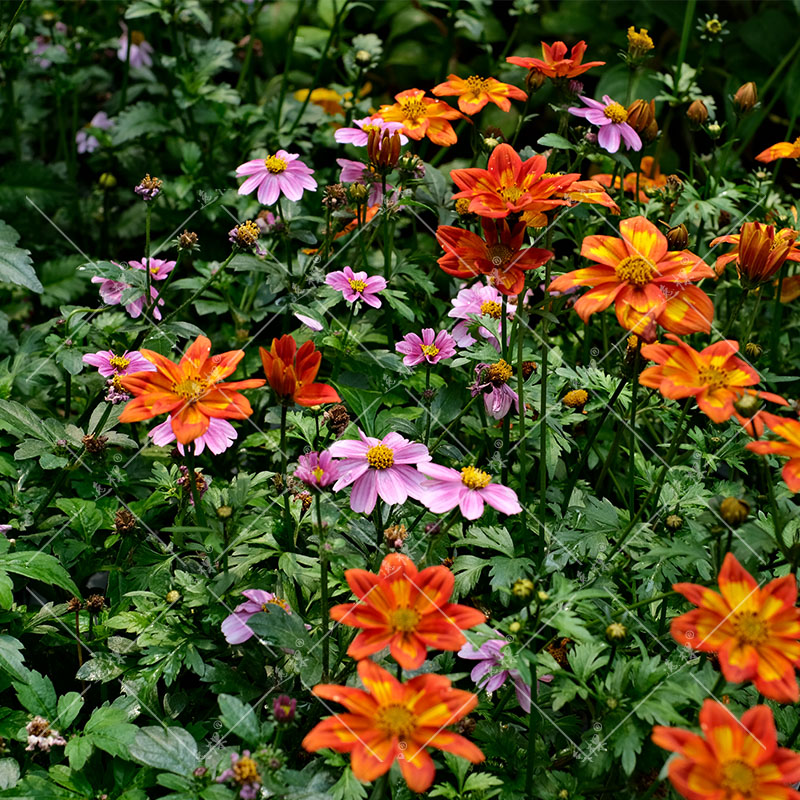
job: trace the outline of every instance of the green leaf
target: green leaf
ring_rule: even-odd
[[[128,715],[124,709],[104,706],[95,710],[85,728],[85,734],[90,735],[93,745],[115,756],[126,757],[129,749],[136,739],[139,729],[134,725],[128,722]]]
[[[0,400],[0,428],[9,432],[21,438],[27,436],[40,440],[54,443],[46,433],[38,416],[28,408],[14,401]]]
[[[139,102],[121,112],[117,119],[117,123],[112,130],[112,142],[117,146],[142,136],[170,131],[171,127],[152,103],[146,102]]]
[[[13,758],[2,758],[0,761],[0,789],[9,789],[15,787],[20,777],[20,769],[18,764]]]
[[[54,585],[66,590],[74,596],[80,595],[80,591],[67,572],[54,556],[39,551],[23,551],[0,555],[0,569]]]
[[[52,681],[34,670],[28,673],[24,683],[13,683],[20,703],[32,714],[42,716],[50,720],[54,719],[57,714],[57,697]]]
[[[90,756],[93,750],[93,745],[90,737],[78,735],[70,738],[65,748],[65,753],[69,760],[70,768],[74,770],[80,770],[84,765]]]
[[[98,653],[95,657],[84,663],[77,671],[76,677],[81,680],[106,682],[115,678],[122,674],[123,670],[123,666],[109,654]]]
[[[543,147],[564,150],[576,150],[576,147],[564,137],[554,133],[548,133],[538,139],[537,143]]]
[[[182,728],[173,727],[165,729],[158,727],[137,728],[136,736],[130,747],[129,756],[141,764],[181,775],[189,775],[198,765],[197,743],[189,732]]]
[[[77,716],[84,704],[84,698],[76,692],[69,692],[58,699],[56,718],[51,722],[59,731],[68,728]]]
[[[256,746],[260,736],[260,726],[252,708],[231,695],[222,694],[217,697],[221,713],[221,720],[230,733],[237,735],[247,743]]]
[[[6,609],[10,609],[13,603],[13,582],[6,572],[0,572],[0,608]]]
[[[22,643],[10,636],[4,634],[0,634],[0,669],[15,680],[22,682],[27,682],[30,673],[24,665],[23,660],[19,652],[23,647]]]
[[[43,287],[32,266],[32,262],[29,251],[15,246],[20,237],[15,229],[0,219],[0,282],[10,283],[23,286],[37,293],[43,293]]]
[[[483,568],[488,565],[486,559],[468,555],[460,555],[455,560],[453,564],[453,571],[455,575],[455,592],[460,598],[472,590],[478,581]]]

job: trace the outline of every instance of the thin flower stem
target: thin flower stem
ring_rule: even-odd
[[[629,512],[632,516],[635,511],[636,490],[635,487],[635,460],[637,449],[636,424],[637,398],[639,384],[638,377],[640,361],[640,353],[642,342],[641,337],[637,337],[637,344],[635,350],[633,367],[630,418],[629,481]]]
[[[473,395],[467,403],[461,410],[456,418],[447,426],[443,432],[429,448],[429,453],[433,454],[440,444],[443,438],[448,434],[451,429],[462,417],[470,408],[479,395]]]
[[[547,480],[547,399],[548,373],[548,361],[549,351],[547,341],[547,334],[549,323],[547,317],[543,312],[541,319],[542,356],[540,368],[541,374],[539,420],[540,428],[539,481],[539,531],[540,545],[544,545],[545,537],[545,519],[547,504],[546,500]],[[551,281],[551,272],[552,258],[546,262],[544,280],[545,296],[542,302],[542,311],[546,313],[548,301],[547,289]],[[547,233],[545,249],[551,250],[553,232],[553,225],[549,226]]]
[[[773,371],[777,372],[780,362],[780,354],[778,351],[781,329],[783,307],[781,301],[781,295],[784,281],[786,274],[788,262],[786,260],[780,269],[779,274],[775,297],[773,303],[772,325],[769,344],[770,350],[770,364]]]
[[[195,466],[195,462],[196,440],[186,446],[189,485],[195,511],[196,523],[201,527],[206,527],[206,522],[204,512],[202,508],[202,496],[198,493]]]
[[[72,377],[70,373],[66,371],[65,378],[65,420],[68,420],[71,415],[71,411]]]
[[[612,616],[614,617],[648,604],[671,597],[676,594],[674,591],[668,591],[652,596],[628,606],[613,613]]]
[[[177,308],[171,312],[162,320],[162,324],[165,324],[190,305],[211,286],[211,285],[224,270],[238,251],[238,247],[234,246],[233,250],[219,268],[209,276],[205,282],[183,303]]]
[[[517,329],[517,389],[519,408],[518,458],[519,462],[519,495],[522,512],[520,516],[522,531],[522,540],[527,542],[526,496],[527,488],[527,470],[526,447],[527,441],[525,431],[525,412],[524,389],[525,379],[523,369],[523,344],[525,327],[522,320],[524,301],[526,291],[525,282],[518,296],[515,318]]]
[[[328,634],[329,626],[329,596],[328,591],[329,569],[326,538],[323,527],[321,509],[321,488],[317,487],[315,498],[315,506],[317,530],[318,534],[321,577],[320,589],[321,609],[322,645],[322,682],[327,681],[329,674],[329,638]]]
[[[430,363],[426,361],[426,376],[425,395],[424,400],[426,412],[426,424],[424,440],[424,444],[427,446],[429,440],[432,418],[431,405],[431,401],[428,397],[428,393],[430,389],[431,369]]]
[[[342,341],[341,350],[338,351],[332,372],[332,380],[335,382],[338,378],[340,367],[341,358],[345,353],[349,337],[350,330],[354,315],[356,301],[353,301],[350,306],[347,323],[344,332],[344,336]]]
[[[124,64],[119,108],[117,109],[117,113],[119,113],[125,109],[127,98],[127,91],[129,80],[131,48],[131,33],[129,29],[126,33],[126,56]]]
[[[754,322],[758,314],[762,298],[763,293],[760,288],[752,292],[756,295],[756,299],[752,313],[747,318],[744,329],[740,337],[740,343],[743,348],[748,343]]]
[[[146,201],[145,231],[145,264],[146,268],[145,273],[146,287],[144,304],[145,308],[149,308],[151,301],[151,278],[150,255],[151,216],[152,210],[151,201]]]
[[[290,238],[288,229],[288,225],[284,213],[282,202],[282,197],[279,196],[277,203],[278,214],[283,224],[283,235],[286,253],[287,271],[287,276],[290,283],[292,277],[293,263]],[[289,308],[289,304],[286,305],[287,309]]]
[[[783,539],[783,528],[775,497],[774,482],[765,463],[762,467],[768,495],[775,534],[776,543],[784,557],[792,566],[792,571],[794,571],[796,564]]]
[[[287,472],[288,464],[288,456],[286,446],[287,418],[288,412],[288,405],[284,402],[281,406],[280,435],[281,469],[282,487],[283,491],[284,523],[285,533],[288,535],[291,523],[291,518],[288,488]]]
[[[745,302],[747,293],[742,289],[733,312],[728,319],[724,330],[722,334],[722,339],[727,339],[728,336],[736,320],[738,319]]]
[[[538,720],[538,716],[537,707],[533,697],[537,689],[537,666],[535,660],[529,663],[532,681],[529,689],[531,696],[531,705],[528,723],[528,737],[527,758],[525,782],[525,797],[532,797],[533,776],[536,764],[536,749],[535,745],[536,735],[536,724]]]
[[[287,39],[288,46],[284,68],[281,78],[281,82],[275,118],[275,127],[278,138],[278,144],[280,144],[281,116],[286,93],[288,75],[290,68],[296,36],[304,8],[305,0],[300,0],[297,10],[292,23],[292,27]],[[302,110],[306,109],[304,105]],[[290,138],[291,134],[286,138]]]

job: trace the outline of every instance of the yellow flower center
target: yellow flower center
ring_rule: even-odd
[[[496,301],[484,301],[480,308],[480,313],[485,316],[488,316],[494,319],[500,319],[502,311],[502,306],[500,302]]]
[[[620,281],[626,281],[636,286],[642,287],[650,282],[657,273],[657,270],[652,262],[640,256],[629,256],[617,264],[615,268],[617,276]]]
[[[503,186],[498,190],[501,197],[508,202],[516,202],[523,195],[523,189],[520,187],[515,185],[513,186]]]
[[[769,636],[769,631],[767,623],[755,612],[750,611],[746,612],[742,612],[734,616],[733,621],[733,626],[739,639],[744,642],[750,645],[758,645],[764,642]]]
[[[467,89],[467,94],[472,97],[477,99],[481,93],[488,91],[490,81],[479,76],[472,76],[466,79]]]
[[[572,390],[565,395],[562,401],[566,406],[573,408],[581,408],[586,405],[588,398],[588,393],[582,389]]]
[[[706,22],[705,29],[710,33],[714,34],[718,34],[722,29],[722,25],[719,19],[713,18]]]
[[[721,768],[721,786],[730,792],[737,792],[747,798],[755,797],[754,792],[758,787],[759,782],[755,769],[743,761],[739,760],[735,760],[723,764]]]
[[[415,630],[421,619],[421,615],[414,609],[406,607],[399,608],[390,613],[390,623],[394,631],[407,632]]]
[[[190,377],[172,385],[172,392],[190,404],[195,403],[202,399],[208,389],[208,383],[196,377]]]
[[[414,124],[418,124],[421,118],[426,117],[426,107],[422,100],[415,98],[407,98],[400,101],[400,103],[405,119]]]
[[[138,45],[142,44],[145,40],[145,36],[142,32],[137,30],[133,30],[130,35],[131,43],[134,45]]]
[[[415,716],[406,706],[400,705],[389,705],[379,709],[377,713],[375,723],[377,727],[389,736],[395,736],[401,739],[407,738],[414,732],[417,727],[417,721]]]
[[[237,227],[237,237],[240,243],[246,246],[252,246],[258,240],[260,231],[257,225],[252,221],[248,220]]]
[[[287,602],[279,597],[274,597],[261,605],[262,611],[266,612],[268,609],[268,605],[277,605],[286,611],[290,610]]]
[[[393,450],[386,445],[380,444],[370,448],[366,454],[367,461],[370,467],[381,470],[389,468],[394,464]]]
[[[322,480],[324,474],[324,470],[319,466],[312,470],[312,473],[318,482]]]
[[[512,367],[504,360],[502,359],[497,362],[489,366],[487,370],[489,380],[496,385],[506,384],[512,376],[513,372]]]
[[[270,156],[264,160],[265,166],[270,173],[277,174],[284,172],[288,168],[288,163],[283,158],[276,156]]]
[[[356,292],[363,292],[366,288],[366,282],[361,280],[353,279],[349,279],[349,283],[352,290]]]
[[[432,357],[436,356],[439,352],[439,348],[432,344],[422,344],[421,349],[422,353],[427,357]]]
[[[130,360],[123,356],[119,356],[113,355],[109,360],[109,365],[116,370],[120,371],[125,369],[130,365]]]
[[[377,124],[366,124],[361,127],[361,130],[368,135],[372,132],[375,131],[379,132],[381,130],[381,126]]]
[[[637,32],[632,25],[627,31],[627,35],[629,50],[633,55],[642,55],[655,47],[652,39],[648,34],[648,30],[643,28]]]
[[[472,466],[468,466],[461,469],[462,483],[470,489],[484,489],[491,481],[491,475],[484,471],[478,469]]]
[[[614,102],[605,107],[603,111],[604,115],[614,123],[620,124],[626,122],[628,116],[627,111],[621,104]]]
[[[494,267],[499,269],[507,266],[513,254],[513,250],[506,245],[498,243],[490,246],[487,249],[490,261]]]
[[[460,198],[456,200],[455,205],[456,212],[460,215],[463,216],[469,213],[469,207],[471,202],[469,198]]]
[[[119,392],[124,392],[125,390],[121,382],[121,378],[119,374],[114,374],[111,379],[113,384],[114,389]]]
[[[255,761],[246,756],[242,756],[238,760],[232,767],[235,782],[241,785],[248,783],[260,782],[260,778]]]
[[[719,389],[729,385],[728,372],[712,366],[701,367],[698,372],[700,383],[708,386],[712,389]]]

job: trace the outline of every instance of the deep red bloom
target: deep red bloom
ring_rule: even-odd
[[[302,406],[315,406],[325,403],[340,402],[340,397],[333,387],[326,384],[314,382],[320,367],[321,354],[316,351],[314,343],[308,340],[298,350],[294,338],[290,335],[285,335],[278,339],[273,339],[270,351],[259,348],[261,358],[267,380],[278,397],[285,401],[291,400]]]
[[[557,41],[551,46],[542,41],[542,59],[530,57],[508,57],[506,61],[512,64],[534,70],[550,78],[575,78],[595,66],[601,66],[607,63],[598,61],[594,62],[581,63],[587,47],[585,41],[578,42],[572,49],[570,57],[566,58],[567,48],[565,42]]]

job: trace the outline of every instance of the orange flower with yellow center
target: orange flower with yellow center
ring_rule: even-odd
[[[711,242],[712,247],[724,242],[736,245],[733,250],[717,258],[715,266],[716,275],[721,275],[727,265],[731,262],[735,262],[739,278],[750,289],[768,280],[779,271],[785,261],[800,261],[800,246],[797,242],[798,232],[790,228],[786,228],[776,231],[773,225],[765,225],[758,222],[747,222],[742,225],[740,233],[716,238]]]
[[[430,91],[437,96],[458,96],[458,108],[467,115],[474,115],[484,108],[490,101],[506,112],[510,111],[512,99],[525,101],[528,95],[521,90],[509,84],[503,83],[491,77],[485,78],[478,76],[472,76],[465,79],[450,73],[447,81],[436,86]]]
[[[667,181],[667,176],[661,173],[658,165],[651,156],[642,157],[638,178],[639,202],[648,203],[650,198],[650,194],[666,185]],[[637,172],[630,172],[623,179],[617,176],[615,182],[612,174],[594,174],[593,179],[604,186],[618,189],[622,187],[623,191],[636,195],[637,187]]]
[[[800,158],[800,136],[792,142],[780,142],[773,145],[761,152],[755,157],[757,161],[764,163],[769,163],[777,159],[784,158]]]
[[[765,705],[756,706],[745,712],[739,721],[723,704],[706,698],[699,715],[702,736],[680,728],[654,726],[652,740],[657,746],[680,755],[669,762],[669,778],[678,793],[689,800],[800,800],[800,794],[789,786],[800,780],[800,756],[789,749],[777,747],[777,734],[771,709]]]
[[[362,629],[347,649],[348,655],[356,659],[362,659],[389,646],[392,657],[405,669],[418,669],[425,660],[427,647],[445,650],[458,650],[467,640],[460,631],[486,622],[485,614],[472,608],[448,602],[454,587],[454,575],[444,566],[429,567],[419,572],[409,557],[399,554],[390,554],[383,559],[378,575],[359,569],[346,570],[345,578],[359,602],[336,605],[330,611],[331,617],[345,625]]]
[[[450,680],[443,676],[429,673],[401,683],[388,672],[367,659],[358,663],[358,674],[366,690],[330,684],[319,684],[312,691],[318,697],[342,704],[348,711],[328,718],[316,725],[303,740],[302,746],[311,753],[326,748],[351,754],[351,766],[354,776],[364,782],[373,781],[388,771],[396,759],[410,790],[417,792],[425,792],[433,783],[435,772],[433,761],[426,748],[431,747],[452,753],[474,763],[484,761],[484,755],[476,746],[460,735],[450,732],[445,728],[466,716],[477,704],[477,696],[468,692],[452,688]]]
[[[713,271],[696,255],[688,251],[669,251],[666,237],[646,218],[641,216],[623,220],[620,224],[622,239],[598,234],[584,237],[580,254],[594,261],[595,265],[558,276],[547,290],[562,293],[579,286],[593,287],[576,301],[575,310],[585,322],[594,313],[605,310],[613,302],[619,324],[650,342],[655,339],[655,326],[660,325],[673,333],[686,334],[700,331],[710,332],[714,306],[709,297],[691,282],[715,275]]]
[[[775,433],[782,437],[783,441],[779,440],[752,442],[746,445],[747,449],[762,455],[772,454],[790,458],[782,470],[782,476],[788,488],[793,492],[800,492],[800,421],[776,416],[762,411],[760,416],[764,423]]]
[[[381,106],[378,113],[385,122],[401,122],[405,128],[400,132],[417,141],[426,136],[435,144],[448,146],[456,143],[457,137],[449,120],[462,119],[463,115],[444,102],[425,97],[425,93],[417,89],[410,89],[395,95],[395,104]]]
[[[145,349],[140,350],[142,356],[155,365],[157,371],[133,373],[119,377],[120,384],[135,397],[125,407],[119,418],[120,422],[137,422],[166,413],[170,414],[172,429],[179,443],[186,445],[207,432],[211,418],[244,419],[252,415],[252,409],[247,399],[239,393],[241,389],[258,388],[266,382],[260,378],[226,383],[220,381],[234,372],[238,363],[244,356],[244,350],[230,351],[210,357],[211,341],[200,335],[192,344],[177,364],[158,353]]]
[[[727,553],[718,578],[720,593],[699,585],[688,583],[676,583],[672,589],[682,594],[698,608],[671,620],[672,637],[680,644],[702,652],[717,652],[723,676],[732,684],[750,680],[764,696],[780,702],[796,702],[800,697],[794,669],[800,665],[800,609],[796,609],[797,587],[794,574],[773,580],[761,589],[753,577],[742,567],[733,554]]]
[[[533,70],[552,79],[561,78],[575,78],[593,67],[603,65],[607,62],[593,62],[581,63],[587,47],[585,41],[578,42],[572,49],[569,57],[566,57],[567,47],[564,42],[556,41],[551,46],[541,41],[542,51],[542,59],[530,57],[507,57],[506,62]]]
[[[658,390],[668,399],[679,399],[694,396],[700,409],[714,422],[721,423],[736,414],[734,404],[745,395],[758,397],[787,406],[786,399],[771,393],[758,391],[748,388],[759,383],[761,377],[750,365],[736,355],[740,346],[735,340],[724,340],[711,345],[698,352],[674,335],[667,334],[666,338],[672,339],[677,345],[659,344],[644,345],[641,350],[641,356],[657,364],[643,370],[639,379],[640,384]],[[740,418],[742,425],[747,421]]]

